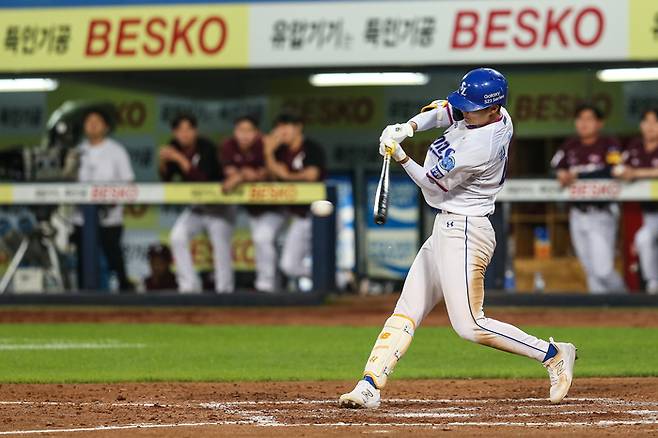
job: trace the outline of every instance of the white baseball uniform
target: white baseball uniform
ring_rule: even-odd
[[[493,213],[495,199],[505,180],[509,144],[513,134],[512,119],[503,107],[499,119],[487,125],[475,128],[467,126],[465,121],[453,121],[451,107],[444,101],[436,101],[432,110],[422,113],[411,119],[421,131],[437,127],[448,127],[442,136],[430,144],[423,167],[410,159],[402,167],[421,189],[427,203],[441,211],[436,217],[432,234],[422,246],[411,267],[393,314],[412,320],[415,329],[438,302],[444,300],[452,327],[462,338],[495,348],[543,361],[549,349],[549,343],[526,333],[511,325],[485,317],[483,310],[485,269],[491,260],[496,244],[494,230],[487,216]],[[374,350],[370,360],[378,354]]]

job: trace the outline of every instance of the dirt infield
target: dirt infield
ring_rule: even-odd
[[[78,322],[211,324],[282,325],[327,325],[380,326],[394,309],[397,294],[377,297],[342,297],[325,306],[305,307],[258,308],[67,308],[51,307],[46,308],[12,307],[0,309],[0,323],[45,323]],[[517,325],[580,327],[586,326],[603,327],[658,327],[658,308],[601,308],[491,307],[486,309],[488,316]],[[423,326],[448,326],[449,322],[444,306],[440,304],[423,322]]]
[[[393,381],[386,390],[386,398],[379,410],[371,411],[352,411],[337,408],[336,397],[351,387],[353,382],[207,383],[167,383],[94,385],[0,385],[0,436],[80,436],[107,437],[133,436],[146,437],[277,436],[320,436],[373,435],[394,436],[412,434],[417,437],[449,433],[453,436],[519,436],[538,435],[597,436],[655,436],[658,432],[658,378],[577,379],[569,397],[562,405],[552,405],[546,400],[548,380],[455,380]]]
[[[0,436],[77,437],[203,437],[236,436],[280,437],[301,436],[309,437],[369,435],[426,437],[439,435],[500,437],[517,436],[658,436],[658,378],[600,378],[576,379],[569,398],[561,405],[552,405],[547,401],[548,382],[547,378],[539,380],[460,380],[392,381],[386,389],[385,399],[380,409],[373,411],[346,411],[337,407],[337,396],[350,389],[354,382],[177,383],[149,383],[46,385],[0,384]],[[0,323],[95,322],[170,323],[193,324],[359,325],[378,326],[391,313],[396,296],[366,298],[342,298],[328,305],[308,308],[205,308],[201,309],[7,308],[0,310]],[[658,327],[658,313],[655,309],[491,308],[488,315],[519,325]],[[423,325],[449,325],[444,308],[439,305]]]

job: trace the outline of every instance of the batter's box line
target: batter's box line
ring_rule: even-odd
[[[627,425],[658,425],[658,420],[637,420],[631,421],[605,420],[593,422],[464,422],[432,423],[348,423],[344,422],[330,423],[301,423],[297,424],[287,423],[265,423],[261,424],[242,420],[227,420],[225,421],[189,423],[157,424],[150,423],[92,427],[49,429],[41,429],[6,431],[0,431],[0,436],[17,435],[27,435],[50,434],[118,430],[143,429],[198,427],[238,425],[249,425],[261,427],[316,427],[320,428],[329,427],[411,427],[428,428],[493,426],[516,427],[545,427],[550,428],[573,427],[605,427]]]

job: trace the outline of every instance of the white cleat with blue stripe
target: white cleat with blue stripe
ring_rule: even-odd
[[[344,408],[365,409],[374,409],[380,407],[380,391],[368,382],[364,380],[360,380],[356,385],[356,387],[350,392],[342,395],[339,399],[339,406]]]
[[[575,360],[577,359],[577,349],[572,343],[559,343],[554,342],[553,338],[549,338],[550,343],[557,348],[557,354],[543,363],[548,372],[551,384],[550,393],[550,401],[553,403],[559,403],[564,399],[568,392],[572,383]]]

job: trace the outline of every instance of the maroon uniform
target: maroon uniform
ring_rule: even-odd
[[[169,162],[161,174],[161,180],[168,182],[173,181],[177,174],[182,181],[194,182],[219,181],[223,178],[219,163],[216,145],[209,140],[202,137],[198,137],[195,147],[191,149],[183,148],[174,138],[168,143],[176,149],[184,154],[191,164],[191,169],[186,174],[181,170],[177,163]]]
[[[241,149],[234,138],[229,138],[223,143],[221,151],[222,163],[224,167],[233,166],[239,169],[247,167],[250,167],[254,169],[260,169],[265,167],[265,162],[262,139],[258,138],[252,146],[246,150]]]
[[[658,148],[653,150],[652,152],[647,152],[641,138],[635,138],[629,142],[622,156],[624,165],[635,168],[658,168]],[[658,212],[658,203],[645,202],[641,204],[642,210],[646,212]]]
[[[301,146],[298,150],[294,151],[287,145],[282,145],[276,150],[275,155],[276,160],[286,165],[289,171],[297,172],[309,167],[314,166],[319,168],[320,173],[317,181],[323,181],[326,176],[326,165],[324,152],[320,145],[312,140],[305,138]],[[295,206],[289,208],[291,213],[301,216],[305,216],[310,209],[306,206],[303,207]]]
[[[614,268],[615,240],[617,225],[617,215],[612,204],[608,202],[589,202],[572,203],[569,213],[569,221],[570,235],[575,252],[584,268],[587,278],[588,287],[591,293],[607,293],[611,291],[622,291],[626,288],[621,278]],[[578,179],[597,178],[610,178],[612,166],[621,163],[621,149],[618,140],[608,137],[599,137],[594,144],[586,145],[577,138],[568,139],[556,153],[551,164],[557,170],[567,170],[578,175]]]
[[[588,178],[610,178],[610,174],[611,166],[619,163],[621,159],[621,149],[619,141],[612,137],[599,137],[595,143],[591,145],[585,145],[577,138],[572,138],[565,141],[552,159],[552,166],[556,169],[563,169],[577,173],[579,179]]]
[[[246,150],[240,148],[235,138],[231,137],[222,144],[221,150],[222,164],[224,168],[233,166],[239,169],[247,168],[251,168],[255,170],[264,168],[265,164],[264,149],[261,137],[256,140],[252,146]],[[247,206],[246,209],[251,215],[257,215],[272,209],[266,206]]]

